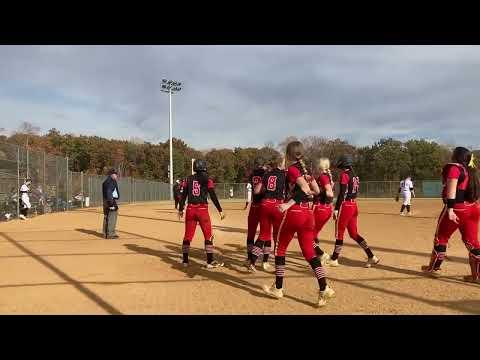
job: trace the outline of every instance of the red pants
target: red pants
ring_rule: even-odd
[[[331,205],[321,204],[316,204],[314,207],[315,230],[315,234],[317,237],[319,233],[327,222],[328,222],[332,215],[333,210]]]
[[[345,231],[347,229],[350,236],[353,240],[356,240],[358,236],[357,222],[358,216],[358,210],[356,202],[346,200],[342,202],[340,207],[337,220],[335,226],[335,235],[337,240],[343,240]]]
[[[455,223],[448,218],[447,207],[445,206],[440,215],[435,236],[434,245],[447,245],[450,238],[455,231],[459,229],[464,243],[468,250],[476,249],[480,248],[480,244],[478,240],[478,224],[480,216],[479,205],[476,203],[465,203],[463,204],[456,204],[454,207],[454,211],[459,219],[459,224]]]
[[[283,200],[269,199],[263,199],[260,210],[260,229],[259,240],[266,241],[272,241],[272,228],[273,230],[273,239],[275,242],[277,241],[278,231],[283,218],[283,214],[278,210],[277,206],[283,203]]]
[[[316,256],[313,248],[315,227],[313,212],[309,209],[308,205],[293,205],[287,212],[280,226],[276,250],[276,256],[284,257],[289,244],[293,238],[295,233],[297,233],[299,244],[303,255],[307,261],[309,261]]]
[[[191,205],[189,204],[186,209],[185,222],[185,229],[184,240],[191,242],[195,234],[197,223],[199,223],[204,236],[205,240],[211,240],[212,236],[212,227],[210,218],[208,210],[208,205],[204,204],[200,205]]]
[[[254,241],[256,233],[260,220],[260,216],[261,204],[259,203],[252,203],[250,207],[249,213],[248,216],[248,222],[247,241]]]

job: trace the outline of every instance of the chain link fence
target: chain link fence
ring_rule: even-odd
[[[102,184],[106,176],[85,174],[80,172],[73,172],[69,170],[69,159],[63,157],[46,154],[45,152],[35,151],[9,143],[0,142],[0,221],[8,220],[19,216],[19,190],[25,179],[29,177],[32,181],[30,188],[31,192],[29,196],[32,207],[29,213],[35,215],[70,210],[83,207],[103,205]],[[120,203],[130,203],[166,200],[170,198],[170,184],[128,177],[123,177],[118,180],[120,195]]]
[[[0,142],[0,221],[17,217],[19,213],[19,190],[26,177],[32,179],[30,198],[32,208],[30,212],[34,215],[60,211],[65,211],[88,206],[101,206],[103,202],[102,193],[102,186],[105,176],[87,174],[69,171],[69,159],[63,157],[46,154],[45,152],[35,151],[8,143]],[[120,195],[120,203],[130,203],[169,200],[170,196],[169,184],[153,181],[128,177],[123,177],[118,180]],[[368,198],[394,198],[398,192],[399,181],[366,181],[360,183],[359,197]],[[246,183],[217,183],[216,192],[219,199],[230,199],[246,201],[247,196]],[[437,180],[414,181],[416,197],[427,198],[437,198],[441,196],[442,184]],[[335,189],[340,188],[337,182]]]

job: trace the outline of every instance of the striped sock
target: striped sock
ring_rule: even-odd
[[[247,255],[248,259],[252,260],[252,252],[254,245],[254,240],[247,240]]]
[[[446,252],[446,246],[444,245],[436,245],[432,251],[429,267],[430,270],[440,270],[441,265],[445,258]]]
[[[213,255],[214,249],[213,242],[209,240],[205,240],[205,249],[207,257],[207,262],[208,264],[212,263],[213,259]]]
[[[256,264],[255,263],[259,256],[263,254],[264,241],[260,240],[257,240],[254,245],[251,251],[251,258],[250,260],[252,264]]]
[[[373,253],[367,244],[364,238],[359,235],[358,235],[356,240],[355,240],[364,250],[368,258],[372,258],[374,255]]]
[[[335,246],[334,251],[331,257],[332,260],[337,260],[339,256],[342,249],[343,244],[343,240],[339,240],[337,239],[335,243]]]
[[[263,253],[263,262],[268,262],[270,251],[271,253],[271,241],[266,241],[264,242]]]
[[[190,242],[185,240],[184,240],[182,244],[183,262],[184,263],[188,263],[188,258],[190,246]]]
[[[285,257],[283,256],[276,256],[275,259],[275,264],[276,284],[276,288],[279,289],[283,288],[283,279],[285,275]]]
[[[327,285],[326,280],[326,274],[325,270],[322,266],[320,261],[317,257],[313,257],[309,262],[316,277],[319,285],[320,291],[324,291]]]

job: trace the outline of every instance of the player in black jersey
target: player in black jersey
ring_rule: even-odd
[[[188,203],[185,220],[185,232],[182,249],[184,266],[188,266],[188,256],[191,242],[194,236],[197,224],[198,222],[205,238],[205,249],[207,257],[207,268],[216,268],[224,265],[212,259],[214,250],[212,228],[208,207],[208,203],[207,199],[209,195],[213,203],[219,212],[222,220],[226,217],[223,211],[214,190],[214,184],[207,174],[207,165],[205,160],[198,159],[194,161],[193,167],[195,174],[187,177],[179,207],[179,217],[182,218],[186,200],[188,199]]]

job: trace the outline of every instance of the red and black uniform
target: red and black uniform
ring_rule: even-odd
[[[258,239],[255,243],[252,252],[251,263],[254,264],[259,256],[263,253],[263,262],[267,262],[271,250],[272,234],[272,228],[273,230],[273,239],[276,243],[279,228],[283,218],[283,214],[278,210],[278,206],[284,202],[286,185],[286,172],[275,167],[272,171],[265,173],[262,179],[262,185],[263,197],[260,208],[260,233]]]
[[[183,191],[179,211],[184,211],[185,202],[188,198],[188,204],[185,217],[185,231],[183,243],[183,262],[188,264],[188,256],[190,245],[195,233],[197,224],[199,224],[204,236],[205,242],[205,250],[207,254],[207,263],[213,262],[213,244],[212,227],[208,209],[208,195],[219,212],[223,212],[214,189],[214,183],[205,172],[201,172],[194,175],[188,176],[184,184]]]
[[[251,261],[252,251],[254,244],[256,232],[260,221],[260,210],[263,194],[255,194],[254,190],[257,184],[262,183],[262,181],[265,171],[263,168],[256,168],[250,176],[248,181],[252,186],[252,204],[251,204],[248,216],[247,244],[247,255],[249,260]]]
[[[296,183],[297,179],[303,176],[303,170],[298,162],[289,167],[287,173],[287,182],[293,198],[297,202],[287,210],[280,226],[276,248],[275,261],[276,283],[277,290],[283,287],[283,278],[285,274],[285,257],[288,246],[296,233],[303,256],[310,264],[318,281],[321,292],[326,288],[325,271],[314,251],[313,245],[315,227],[313,213],[309,205],[309,198]]]
[[[324,226],[332,216],[333,210],[332,206],[333,198],[327,196],[326,191],[326,186],[329,185],[333,188],[334,184],[330,173],[321,173],[317,180],[318,185],[320,189],[320,194],[314,198],[314,210],[315,228],[315,232],[316,236],[314,240],[314,248],[317,256],[321,256],[324,252],[320,248],[318,236],[320,232]]]
[[[442,195],[445,205],[439,217],[429,269],[430,270],[439,270],[441,264],[445,257],[448,242],[453,233],[458,229],[462,235],[462,240],[469,251],[469,260],[471,267],[473,279],[478,280],[480,276],[480,244],[478,240],[478,225],[480,214],[478,204],[471,196],[468,192],[469,175],[465,166],[457,163],[450,163],[443,168],[442,175],[443,188]],[[456,198],[450,201],[447,200],[447,179],[457,179]],[[452,207],[458,218],[458,224],[450,220],[448,216],[448,207]]]
[[[334,251],[331,257],[332,260],[337,260],[342,249],[345,230],[348,230],[350,237],[360,245],[364,250],[368,258],[372,258],[374,256],[371,250],[368,246],[364,238],[358,234],[357,224],[358,216],[358,209],[356,201],[360,184],[358,176],[354,174],[352,169],[344,169],[340,176],[340,188],[335,208],[338,212],[335,228],[336,243]]]

